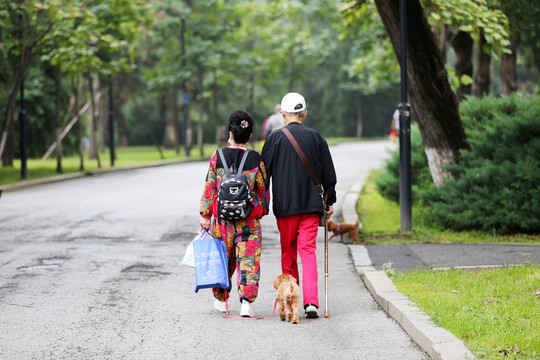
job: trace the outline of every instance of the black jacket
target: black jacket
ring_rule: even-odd
[[[272,178],[272,207],[274,215],[278,218],[295,214],[322,213],[321,199],[306,169],[297,153],[287,137],[281,130],[275,130],[267,137],[261,154],[267,171],[268,179]],[[291,123],[286,126],[295,138],[312,167],[315,174],[321,183],[327,196],[327,205],[333,205],[336,201],[335,185],[337,181],[334,166],[326,140],[316,131],[299,123]]]

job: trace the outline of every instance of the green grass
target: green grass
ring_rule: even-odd
[[[457,270],[440,271],[420,270],[404,273],[390,269],[389,274],[399,290],[407,296],[438,325],[448,330],[463,341],[478,359],[540,359],[540,264],[532,264],[525,266],[473,271]],[[524,235],[502,236],[481,232],[467,232],[457,233],[433,227],[425,220],[428,209],[416,204],[412,207],[413,231],[405,233],[400,232],[400,210],[399,205],[384,198],[378,194],[373,178],[377,174],[373,172],[367,181],[357,203],[357,210],[363,226],[359,238],[366,244],[441,243],[484,243],[489,242],[540,243],[540,235]]]
[[[134,147],[120,147],[116,149],[116,154],[115,167],[119,168],[127,166],[148,164],[170,160],[180,160],[185,159],[182,149],[178,155],[173,149],[162,149],[163,153],[163,159],[160,155],[156,148],[151,146],[138,146]],[[56,158],[53,156],[44,161],[40,159],[29,159],[27,163],[27,180],[31,180],[74,173],[79,173],[80,161],[78,155],[62,157],[62,174],[56,173]],[[20,171],[21,164],[20,159],[15,159],[13,167],[6,167],[0,166],[0,185],[6,185],[21,182]],[[103,169],[111,168],[110,161],[110,154],[108,150],[100,153],[101,167]],[[84,171],[90,171],[98,169],[98,164],[96,159],[90,160],[86,158],[84,160]],[[204,148],[204,156],[210,156],[217,146],[208,144]],[[190,158],[200,158],[200,153],[198,149],[192,149],[190,153]]]
[[[430,315],[434,322],[446,329],[462,340],[478,359],[540,359],[540,266],[536,264],[522,267],[514,267],[475,271],[454,270],[444,271],[419,270],[406,273],[397,272],[392,278],[398,289],[416,303],[418,307]]]
[[[361,193],[357,204],[357,211],[363,226],[359,238],[364,244],[392,244],[415,243],[484,243],[488,242],[519,243],[540,243],[540,235],[516,235],[502,236],[495,234],[478,231],[454,232],[434,227],[425,221],[428,208],[415,204],[412,211],[413,232],[400,232],[400,210],[399,205],[383,197],[378,193],[373,178],[378,173],[372,172]]]

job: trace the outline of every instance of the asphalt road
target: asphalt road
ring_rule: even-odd
[[[427,359],[426,355],[416,346],[399,326],[380,309],[356,272],[346,246],[335,242],[329,244],[329,319],[301,319],[297,326],[281,322],[277,315],[267,320],[247,321],[225,319],[213,310],[211,290],[194,291],[194,270],[180,265],[185,248],[194,236],[198,226],[198,206],[207,167],[206,161],[110,173],[2,193],[0,200],[0,359],[203,359],[223,357],[275,359]],[[332,148],[338,176],[338,195],[344,194],[356,178],[372,168],[382,166],[382,160],[387,157],[388,141],[342,144]],[[263,249],[259,297],[253,306],[257,317],[271,314],[275,296],[272,281],[280,272],[278,231],[272,214],[263,219]],[[319,288],[322,316],[324,300],[323,236],[318,234]],[[237,315],[240,305],[233,294],[231,305],[232,315]]]
[[[396,245],[366,245],[370,256],[376,269],[381,270],[384,263],[392,262],[392,267],[401,271],[406,271],[418,269],[440,269],[456,267],[461,268],[490,267],[527,264],[528,263],[540,263],[540,244],[506,244],[490,243],[488,244],[418,244]]]

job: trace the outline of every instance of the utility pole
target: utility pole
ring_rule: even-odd
[[[400,197],[401,231],[412,231],[412,201],[411,178],[411,147],[410,124],[410,105],[407,101],[407,45],[406,41],[407,37],[406,18],[406,0],[400,0],[400,38],[401,44],[400,48],[401,86],[401,102],[399,106],[399,147],[400,169]]]
[[[185,158],[189,158],[189,146],[187,137],[188,113],[189,99],[189,95],[187,92],[185,78],[182,82],[182,95],[183,117],[183,138]],[[186,66],[185,51],[185,19],[182,15],[181,22],[181,52],[182,58],[181,65],[182,63],[182,68],[184,71]]]
[[[111,167],[115,166],[114,165],[115,159],[114,134],[114,104],[113,93],[112,78],[110,74],[109,77],[109,120],[108,124],[109,140],[110,155]]]
[[[26,114],[24,98],[24,74],[21,82],[20,95],[20,117],[19,115],[20,123],[20,141],[21,163],[21,179],[27,179],[27,131]]]

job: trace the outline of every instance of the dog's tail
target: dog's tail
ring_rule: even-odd
[[[286,297],[287,301],[292,301],[295,296],[294,293],[294,286],[292,283],[287,286],[289,286],[289,290]]]

